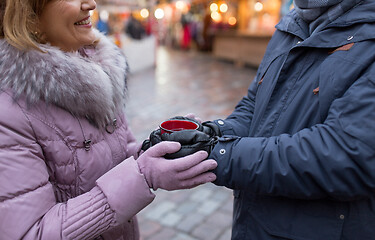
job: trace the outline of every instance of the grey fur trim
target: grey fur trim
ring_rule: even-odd
[[[75,116],[80,117],[85,117],[98,126],[104,126],[113,119],[118,111],[122,111],[125,103],[126,80],[128,72],[128,66],[124,56],[118,48],[100,33],[96,31],[96,35],[100,40],[98,44],[93,48],[87,47],[75,53],[67,53],[49,45],[42,45],[39,47],[47,53],[32,50],[25,52],[20,51],[7,43],[4,39],[0,39],[0,89],[4,90],[9,89],[13,90],[16,98],[25,97],[28,104],[33,104],[41,100],[49,104],[51,103],[65,109]]]

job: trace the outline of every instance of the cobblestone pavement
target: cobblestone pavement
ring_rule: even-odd
[[[172,50],[164,47],[158,47],[156,55],[157,67],[140,72],[131,75],[128,82],[128,102],[126,110],[131,128],[139,141],[146,139],[151,131],[157,127],[159,123],[167,118],[188,113],[194,113],[203,120],[211,120],[219,118],[224,118],[232,111],[239,100],[246,94],[248,86],[254,77],[255,69],[237,67],[231,63],[214,59],[210,54],[185,51]],[[157,190],[155,201],[138,214],[142,240],[229,240],[231,234],[232,204],[233,200],[232,191],[224,187],[219,187],[210,183],[191,189],[168,192],[163,190]]]

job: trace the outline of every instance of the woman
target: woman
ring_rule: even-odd
[[[127,64],[121,52],[101,34],[92,29],[89,11],[95,9],[96,3],[92,0],[0,0],[0,194],[0,239],[120,239],[139,239],[139,234],[135,215],[155,198],[149,188],[170,190],[190,188],[215,179],[215,175],[207,172],[217,166],[213,160],[202,161],[207,157],[206,151],[171,161],[161,157],[179,150],[180,144],[171,142],[152,148],[139,155],[140,147],[129,129],[123,112]]]

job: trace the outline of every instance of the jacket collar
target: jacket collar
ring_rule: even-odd
[[[84,117],[88,119],[97,126],[104,126],[113,119],[118,112],[123,110],[125,99],[126,79],[128,67],[125,58],[119,49],[100,33],[96,31],[99,42],[95,47],[86,47],[75,53],[67,53],[49,45],[42,45],[40,46],[46,53],[33,50],[22,52],[7,43],[4,39],[0,39],[0,89],[5,90],[9,89],[13,91],[15,98],[25,98],[28,105],[34,104],[41,100],[49,104],[53,104],[66,110],[77,117]]]
[[[351,43],[347,41],[360,41],[370,39],[375,39],[375,31],[373,31],[375,24],[375,2],[371,0],[364,0],[325,27],[310,36],[309,33],[309,26],[300,18],[294,9],[284,17],[281,20],[276,26],[277,29],[294,35],[298,37],[305,41],[298,46],[306,46],[330,48]],[[366,23],[366,25],[358,26],[359,23],[363,24]],[[367,31],[362,28],[368,28]]]

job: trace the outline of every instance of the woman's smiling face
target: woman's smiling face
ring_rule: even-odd
[[[96,39],[94,32],[92,30],[92,24],[90,18],[90,10],[94,10],[96,7],[96,2],[93,0],[52,0],[46,4],[39,18],[40,22],[39,28],[45,40],[53,46],[59,47],[62,51],[75,51],[84,46],[92,44]]]

